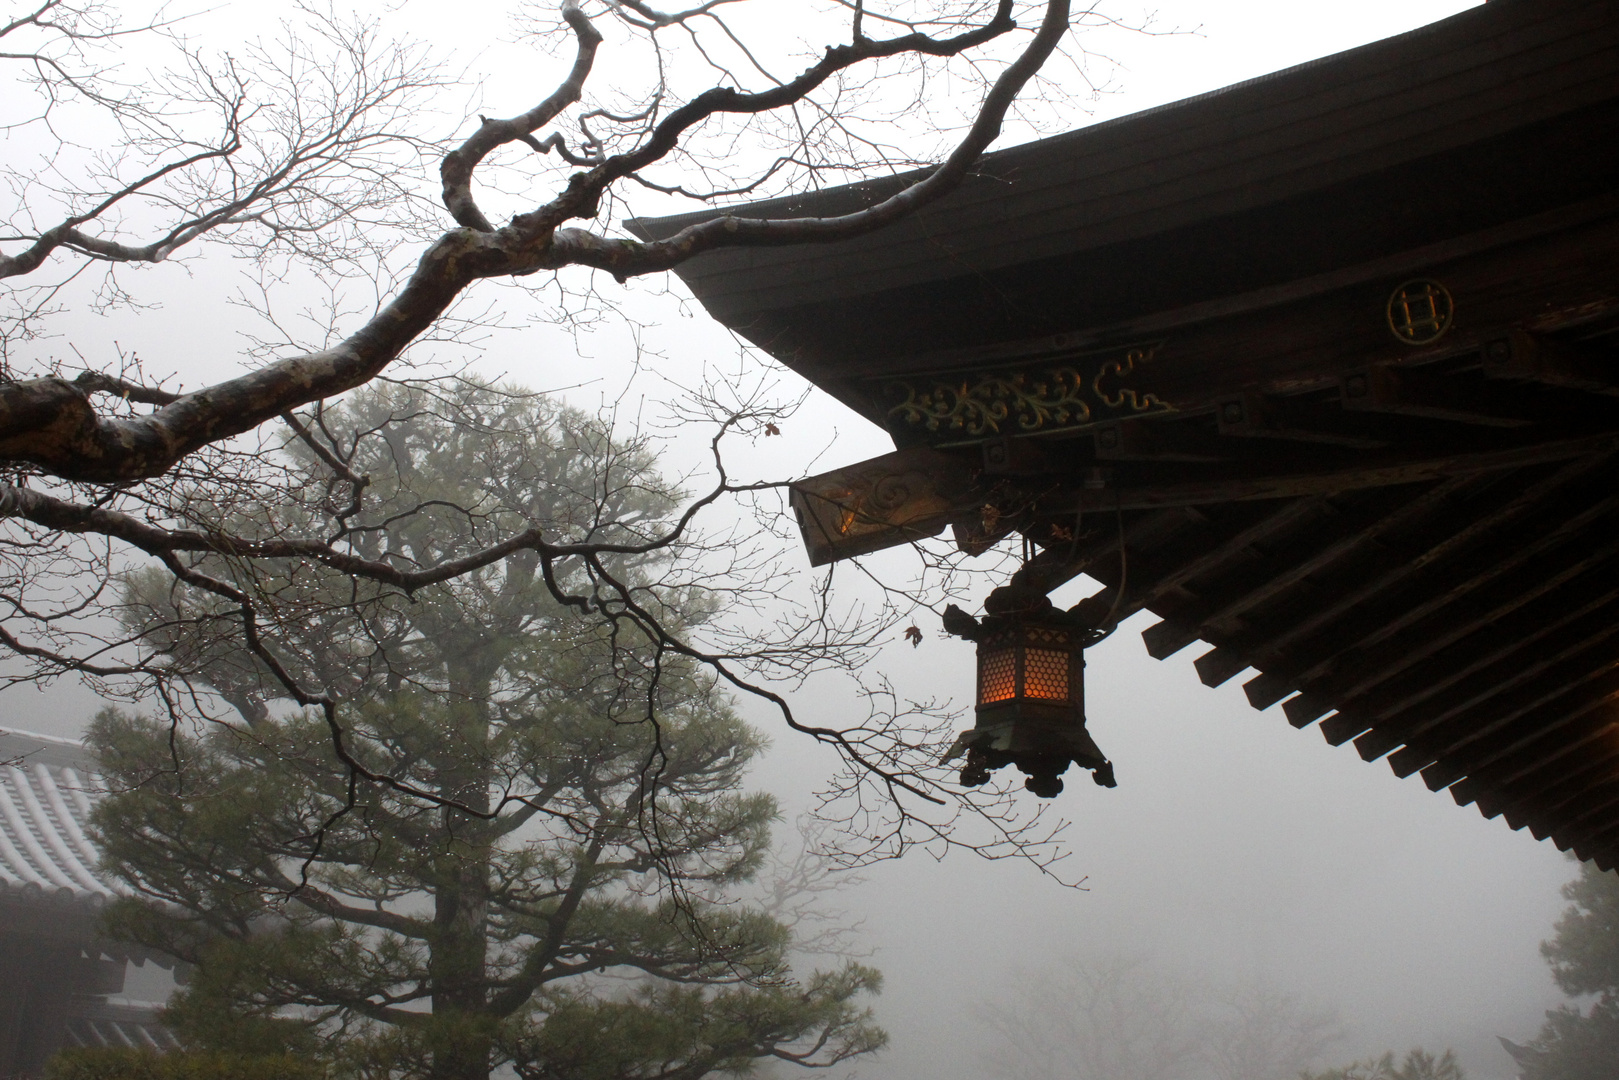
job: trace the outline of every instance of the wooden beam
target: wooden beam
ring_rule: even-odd
[[[1525,827],[1532,819],[1551,820],[1574,804],[1578,804],[1593,785],[1612,781],[1618,776],[1619,749],[1591,760],[1582,761],[1577,769],[1552,779],[1532,792],[1516,793],[1513,797],[1494,804],[1494,808],[1514,829]],[[1480,809],[1483,813],[1486,809],[1481,803]]]
[[[1390,509],[1385,503],[1344,509],[1332,523],[1334,533],[1343,533],[1324,545],[1312,544],[1312,550],[1274,553],[1261,579],[1228,590],[1221,599],[1203,605],[1196,619],[1199,629],[1230,624],[1247,612],[1378,540],[1381,536],[1426,515],[1473,481],[1469,478],[1453,478],[1422,491],[1406,495],[1404,502]],[[1246,657],[1236,650],[1217,648],[1197,661],[1198,671],[1205,684],[1216,687],[1249,665]],[[1263,704],[1254,703],[1256,708],[1264,708],[1285,694]]]
[[[1517,691],[1492,698],[1446,724],[1407,742],[1379,725],[1355,739],[1355,748],[1367,762],[1389,755],[1389,767],[1402,779],[1425,767],[1434,766],[1433,783],[1443,786],[1466,775],[1458,755],[1470,744],[1497,730],[1511,729],[1525,717],[1546,717],[1542,731],[1573,718],[1607,697],[1603,679],[1619,672],[1619,658],[1608,650],[1595,656],[1570,657],[1560,664],[1551,665],[1544,679],[1521,682]]]
[[[1610,780],[1606,783],[1594,783],[1586,786],[1575,801],[1554,814],[1532,816],[1514,828],[1525,828],[1538,840],[1543,840],[1556,833],[1566,842],[1580,843],[1597,837],[1619,822],[1619,815],[1613,812],[1619,808],[1619,785]]]
[[[1428,570],[1438,575],[1419,604],[1411,605],[1409,594],[1401,599],[1398,616],[1391,620],[1379,616],[1371,634],[1354,639],[1350,646],[1362,649],[1390,638],[1455,600],[1538,556],[1619,506],[1619,492],[1588,506],[1580,497],[1579,505],[1553,517],[1559,524],[1548,530],[1544,517],[1534,522],[1519,521],[1574,478],[1588,471],[1593,462],[1577,462],[1544,484],[1533,486],[1501,506],[1442,536],[1424,550],[1338,596],[1265,643],[1266,650],[1282,648],[1380,593]],[[1512,522],[1520,526],[1518,534],[1497,542],[1487,553],[1469,552],[1469,546]],[[1340,647],[1298,676],[1303,681],[1344,649]],[[1458,560],[1471,553],[1472,564],[1456,568]],[[1450,568],[1448,576],[1438,572]]]
[[[1558,340],[1521,332],[1516,332],[1484,344],[1482,351],[1483,374],[1490,379],[1521,382],[1532,382],[1557,388],[1619,397],[1619,371],[1611,354],[1605,356],[1594,350]]]
[[[1236,504],[1223,510],[1221,518],[1238,520],[1215,520],[1205,515],[1199,533],[1214,532],[1216,543],[1208,547],[1210,538],[1203,536],[1168,550],[1159,548],[1146,555],[1137,552],[1128,557],[1129,576],[1135,584],[1129,585],[1120,612],[1121,619],[1144,609],[1160,607],[1173,595],[1183,591],[1188,584],[1207,573],[1211,573],[1258,541],[1311,516],[1321,510],[1325,499],[1291,500],[1278,511],[1262,504]],[[1234,527],[1239,531],[1220,539],[1220,532]]]
[[[1194,667],[1202,683],[1211,688],[1219,686],[1252,665],[1246,656],[1237,650],[1217,646],[1194,659]]]
[[[1596,861],[1602,857],[1613,858],[1619,845],[1619,809],[1608,801],[1596,817],[1583,825],[1577,824],[1554,828],[1547,833],[1559,847],[1574,850],[1578,858]]]
[[[1491,792],[1476,801],[1480,813],[1487,819],[1502,817],[1512,829],[1522,828],[1533,819],[1552,820],[1571,802],[1578,800],[1583,792],[1596,780],[1613,776],[1619,753],[1604,756],[1571,773],[1555,770],[1560,775],[1549,775],[1543,779],[1537,779],[1534,789],[1501,793]],[[1450,789],[1454,792],[1465,779]]]
[[[1357,532],[1325,547],[1313,557],[1275,578],[1272,583],[1244,598],[1243,605],[1249,607],[1269,598],[1370,544],[1376,543],[1381,536],[1400,528],[1425,515],[1448,500],[1461,494],[1474,484],[1475,478],[1463,477],[1439,484],[1405,505],[1369,523]],[[1264,710],[1298,689],[1297,682],[1274,670],[1266,670],[1244,684],[1245,693],[1254,708]],[[1211,660],[1208,665],[1212,674],[1224,673],[1221,682],[1243,669],[1231,666],[1234,658],[1222,662]]]
[[[1121,322],[1070,323],[1060,331],[1013,341],[997,334],[979,344],[917,342],[909,335],[893,349],[845,339],[838,327],[805,326],[804,331],[787,329],[793,315],[765,311],[744,333],[777,340],[776,352],[796,351],[790,363],[880,424],[884,416],[862,389],[873,377],[1017,363],[1034,364],[1071,355],[1077,344],[1103,340],[1165,340],[1154,358],[1150,392],[1176,406],[1208,401],[1232,387],[1296,386],[1396,352],[1377,308],[1389,285],[1445,264],[1444,282],[1464,305],[1467,320],[1433,345],[1408,349],[1410,356],[1440,358],[1499,338],[1516,328],[1570,327],[1619,309],[1619,218],[1613,214],[1614,195],[1607,194],[1522,222],[1371,262],[1249,292],[1133,315]],[[815,309],[795,317],[822,320],[825,312]],[[1546,223],[1554,219],[1582,224],[1554,229]],[[809,332],[817,343],[799,337]]]
[[[1404,416],[1501,428],[1528,427],[1535,419],[1523,406],[1521,399],[1516,401],[1485,393],[1456,377],[1384,364],[1378,364],[1348,371],[1339,377],[1338,386],[1342,406],[1346,411]]]
[[[1496,506],[1464,527],[1442,534],[1421,553],[1391,561],[1383,572],[1361,575],[1329,598],[1315,595],[1289,619],[1274,619],[1217,643],[1233,655],[1222,663],[1228,668],[1239,658],[1265,672],[1268,678],[1288,688],[1305,686],[1336,671],[1355,671],[1357,691],[1384,680],[1452,640],[1458,635],[1430,625],[1419,642],[1392,643],[1378,650],[1376,663],[1364,654],[1523,563],[1564,541],[1568,533],[1587,525],[1591,519],[1619,505],[1619,493],[1592,507],[1570,498],[1580,508],[1555,529],[1521,522],[1513,535],[1497,539],[1485,553],[1469,552],[1474,542],[1537,509],[1544,498],[1593,466],[1584,460]],[[1368,606],[1379,594],[1385,597],[1380,607]],[[1456,562],[1462,552],[1472,556],[1465,564]],[[1351,660],[1344,659],[1350,652],[1360,653]],[[1308,646],[1296,642],[1313,637]]]
[[[1404,743],[1426,745],[1430,738],[1443,738],[1441,731],[1476,728],[1476,715],[1469,711],[1484,703],[1498,703],[1511,688],[1536,680],[1542,673],[1596,650],[1601,654],[1618,651],[1606,643],[1619,631],[1619,622],[1607,617],[1586,621],[1582,627],[1587,633],[1563,635],[1556,647],[1539,651],[1534,659],[1511,665],[1499,664],[1446,695],[1431,699],[1427,707],[1417,706],[1374,719],[1373,727],[1356,741],[1363,754],[1372,753],[1374,758]],[[1619,545],[1594,559],[1606,560]],[[1554,589],[1559,583],[1548,582]]]
[[[1030,562],[1016,572],[1016,580],[1049,593],[1082,573],[1093,572],[1098,561],[1116,555],[1119,543],[1119,531],[1113,515],[1103,515],[1098,520],[1094,536],[1086,535],[1077,545],[1051,540],[1048,529],[1045,539],[1038,539],[1039,525],[1025,533],[1037,538],[1042,547]],[[1192,506],[1132,514],[1122,522],[1125,545],[1149,544],[1187,528],[1207,523],[1207,516]]]
[[[1176,569],[1162,574],[1139,594],[1140,604],[1134,609],[1148,608],[1175,590],[1203,575],[1214,572],[1259,542],[1288,529],[1322,512],[1328,505],[1326,495],[1288,501],[1281,509],[1269,514],[1209,549],[1180,563]],[[1150,655],[1163,660],[1198,639],[1197,626],[1172,617],[1145,629],[1141,635]]]
[[[1514,802],[1535,799],[1575,769],[1582,769],[1588,761],[1595,764],[1619,757],[1619,739],[1613,738],[1619,724],[1598,716],[1598,720],[1576,736],[1560,730],[1546,733],[1539,739],[1522,748],[1512,759],[1494,766],[1470,770],[1466,776],[1447,786],[1458,805],[1478,804],[1487,819],[1498,815]],[[1609,750],[1596,756],[1582,755],[1576,762],[1568,760],[1570,755],[1580,754],[1586,746],[1600,740]],[[1443,788],[1443,778],[1437,774],[1428,786]]]
[[[1318,719],[1334,711],[1337,707],[1332,698],[1311,688],[1306,688],[1301,692],[1283,703],[1284,712],[1289,722],[1293,727],[1301,729]],[[1287,680],[1291,686],[1293,680]]]
[[[1363,758],[1369,761],[1390,753],[1390,765],[1397,776],[1406,777],[1427,766],[1452,755],[1472,741],[1508,725],[1527,714],[1575,695],[1589,684],[1619,670],[1619,651],[1604,647],[1612,632],[1588,647],[1529,668],[1513,680],[1513,689],[1484,697],[1446,711],[1446,720],[1410,737],[1402,730],[1389,730],[1392,725],[1377,725],[1354,741]]]
[[[1542,732],[1494,765],[1470,770],[1467,775],[1448,784],[1455,777],[1456,765],[1443,760],[1423,770],[1423,778],[1432,791],[1440,791],[1472,782],[1484,785],[1477,794],[1481,811],[1489,818],[1505,812],[1517,815],[1516,820],[1533,808],[1554,809],[1565,796],[1561,795],[1597,771],[1612,769],[1619,752],[1614,737],[1611,695],[1583,708],[1572,722]]]
[[[1194,430],[1184,421],[1166,418],[1160,421],[1148,419],[1126,419],[1098,425],[1092,432],[1096,459],[1104,461],[1134,461],[1211,463],[1238,460],[1229,442],[1223,444],[1215,435]]]
[[[1604,871],[1613,869],[1615,854],[1611,846],[1602,843],[1590,844],[1576,844],[1571,841],[1562,841],[1553,835],[1552,842],[1559,850],[1573,854],[1578,860],[1592,862]]]
[[[1444,693],[1451,700],[1476,694],[1481,688],[1497,686],[1522,667],[1521,656],[1532,649],[1537,656],[1558,652],[1606,629],[1619,615],[1619,574],[1606,567],[1579,577],[1517,609],[1512,618],[1487,621],[1475,631],[1448,644],[1398,676],[1375,685],[1367,693],[1333,702],[1344,719],[1333,718],[1333,733],[1340,743]],[[1465,688],[1451,692],[1460,683]]]
[[[1240,583],[1228,585],[1190,611],[1173,611],[1164,622],[1146,630],[1143,635],[1151,654],[1162,658],[1200,638],[1218,638],[1222,621],[1230,620],[1367,542],[1373,541],[1387,527],[1393,527],[1431,508],[1441,499],[1480,482],[1475,476],[1443,482],[1390,511],[1358,508],[1340,512],[1323,496],[1310,502],[1323,513],[1335,513],[1352,529],[1358,530],[1347,538],[1306,553],[1267,555],[1267,563],[1292,562],[1289,571],[1273,576],[1266,569]],[[1244,660],[1226,672],[1214,686],[1249,665]]]
[[[1602,865],[1602,858],[1614,858],[1615,841],[1619,839],[1619,815],[1610,811],[1607,820],[1595,823],[1593,828],[1586,830],[1565,829],[1541,830],[1536,839],[1550,839],[1560,850],[1572,853],[1579,860],[1596,864],[1601,869],[1609,869]]]
[[[1586,792],[1578,806],[1552,820],[1535,820],[1527,825],[1537,840],[1555,836],[1560,843],[1566,843],[1581,847],[1588,845],[1608,846],[1619,833],[1619,782],[1595,786]]]
[[[1581,681],[1581,685],[1564,688],[1566,693],[1555,695],[1529,709],[1514,709],[1511,716],[1496,715],[1487,730],[1481,730],[1444,748],[1444,753],[1432,763],[1431,786],[1443,788],[1476,770],[1492,767],[1554,732],[1571,730],[1577,733],[1584,729],[1570,726],[1582,723],[1589,714],[1605,707],[1619,695],[1619,675],[1610,664],[1607,670]]]
[[[1214,403],[1219,435],[1228,437],[1270,439],[1364,450],[1380,449],[1389,446],[1389,439],[1368,431],[1367,427],[1328,405],[1284,397],[1247,393],[1218,398]]]
[[[1250,658],[1253,665],[1305,688],[1337,671],[1341,694],[1360,693],[1394,675],[1476,626],[1439,616],[1443,609],[1565,543],[1619,506],[1619,492],[1588,505],[1582,492],[1565,495],[1562,504],[1542,516],[1560,523],[1548,529],[1543,521],[1518,522],[1512,534],[1496,537],[1488,547],[1472,551],[1473,542],[1534,509],[1553,489],[1550,482],[1522,493],[1434,543],[1418,556],[1393,562],[1384,573],[1369,575],[1328,601],[1316,598],[1293,620],[1262,626],[1220,644]],[[1479,609],[1475,623],[1503,610],[1485,600],[1472,601]],[[1374,608],[1367,603],[1378,594],[1393,596]],[[1560,471],[1557,487],[1569,481],[1570,470]],[[1309,635],[1316,639],[1309,647],[1294,644]],[[1415,584],[1404,583],[1427,570]],[[1341,672],[1355,672],[1352,683]],[[1420,622],[1422,634],[1413,634]]]
[[[1608,729],[1619,717],[1619,681],[1610,674],[1593,682],[1568,701],[1543,708],[1446,755],[1424,770],[1424,778],[1431,790],[1440,790],[1476,773],[1486,777],[1508,770],[1516,771],[1549,760],[1553,755],[1547,746],[1581,742],[1593,732]],[[1531,758],[1528,763],[1520,761],[1519,756],[1526,754]]]
[[[1572,710],[1566,722],[1536,730],[1518,742],[1498,739],[1498,745],[1512,745],[1486,764],[1457,763],[1453,758],[1439,763],[1447,774],[1430,787],[1452,778],[1451,793],[1460,804],[1475,800],[1486,819],[1513,810],[1518,819],[1537,806],[1553,808],[1579,792],[1580,777],[1587,776],[1586,760],[1598,767],[1614,767],[1614,701],[1619,691],[1612,691]],[[1503,788],[1491,778],[1505,772],[1523,772],[1519,780]],[[1520,754],[1535,757],[1535,767],[1524,773],[1518,764]],[[1588,749],[1571,761],[1563,751],[1582,746]],[[1598,751],[1590,751],[1590,743],[1598,743]]]
[[[1223,470],[1221,475],[1192,478],[1182,465],[1180,477],[1158,480],[1129,471],[1130,463],[1119,463],[1115,477],[1094,488],[1071,484],[1041,501],[1041,512],[1054,514],[1093,513],[1301,497],[1443,479],[1448,477],[1493,472],[1595,455],[1608,455],[1619,447],[1619,433],[1608,431],[1533,442],[1507,448],[1425,452],[1418,450],[1379,455],[1362,455],[1369,459],[1360,464],[1300,471],[1294,468]],[[1278,455],[1278,464],[1286,466],[1288,457]]]

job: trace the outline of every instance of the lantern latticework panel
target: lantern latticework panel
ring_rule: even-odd
[[[1048,649],[1028,648],[1025,655],[1024,695],[1028,697],[1057,701],[1069,700],[1069,677],[1070,657],[1068,652]]]
[[[978,703],[983,704],[1009,700],[1016,695],[1016,650],[1009,647],[987,651],[980,659]]]

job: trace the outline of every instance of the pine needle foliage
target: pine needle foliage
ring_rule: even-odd
[[[1371,1059],[1319,1073],[1301,1073],[1301,1080],[1466,1080],[1465,1074],[1451,1049],[1437,1056],[1421,1048],[1414,1048],[1406,1053],[1403,1059],[1398,1061],[1392,1052],[1384,1054],[1380,1059]]]
[[[854,964],[800,978],[790,969],[791,928],[738,898],[768,852],[776,801],[743,785],[763,742],[697,666],[599,618],[585,618],[553,600],[541,574],[609,572],[629,580],[659,572],[658,554],[548,572],[522,553],[410,595],[355,589],[352,580],[291,561],[269,573],[216,557],[197,571],[230,578],[278,612],[284,664],[346,689],[340,733],[322,710],[290,708],[281,682],[216,627],[218,602],[144,577],[129,582],[128,619],[197,686],[236,708],[197,728],[166,716],[103,711],[88,734],[110,787],[93,820],[109,868],[143,894],[110,911],[112,931],[185,960],[195,971],[167,1019],[192,1048],[225,1053],[298,1053],[344,1077],[485,1080],[500,1067],[537,1080],[690,1080],[716,1072],[742,1073],[763,1057],[823,1066],[880,1048],[886,1038],[858,999],[879,989],[878,973]],[[643,450],[615,442],[599,425],[534,395],[466,382],[452,398],[399,387],[369,389],[322,419],[328,429],[351,433],[349,467],[368,475],[380,509],[353,527],[372,557],[440,561],[517,522],[562,536],[655,529],[674,501]],[[701,621],[705,604],[695,595],[664,618]],[[363,780],[333,754],[335,736],[364,768]],[[290,449],[291,470],[316,463]]]

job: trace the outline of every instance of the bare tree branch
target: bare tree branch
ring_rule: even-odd
[[[754,114],[789,106],[835,74],[865,61],[905,54],[953,56],[1013,30],[1012,0],[1002,0],[985,24],[946,39],[919,33],[830,47],[821,60],[792,81],[754,94],[716,86],[664,117],[640,146],[572,177],[560,196],[498,229],[487,223],[470,192],[472,170],[493,148],[531,134],[573,101],[588,74],[600,36],[571,0],[563,11],[580,44],[572,75],[533,110],[510,120],[484,123],[473,137],[444,159],[445,202],[464,227],[445,234],[424,253],[406,285],[362,328],[331,349],[274,362],[241,377],[192,393],[141,418],[108,418],[95,411],[78,388],[54,377],[0,386],[0,461],[26,462],[60,478],[78,481],[119,482],[157,476],[203,446],[250,431],[291,409],[343,392],[374,377],[434,323],[473,281],[578,265],[607,270],[621,278],[661,271],[704,251],[728,246],[822,242],[854,236],[880,228],[951,191],[997,134],[1018,92],[1055,49],[1069,25],[1069,0],[1048,0],[1042,25],[1022,53],[996,80],[967,134],[939,168],[873,207],[836,218],[767,220],[726,216],[688,228],[668,240],[642,244],[562,227],[567,220],[594,217],[609,186],[665,158],[691,128],[717,114]]]

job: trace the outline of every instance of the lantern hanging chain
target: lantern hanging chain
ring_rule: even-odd
[[[1117,489],[1115,489],[1115,510],[1118,533],[1118,547],[1120,562],[1120,574],[1112,605],[1102,624],[1106,629],[1098,628],[1089,644],[1093,645],[1109,637],[1118,628],[1118,617],[1128,583],[1128,569],[1126,540],[1121,506]]]
[[[1075,510],[1075,520],[1070,541],[1070,549],[1068,557],[1068,562],[1072,563],[1077,556],[1080,544],[1084,521],[1083,516],[1083,509]]]

